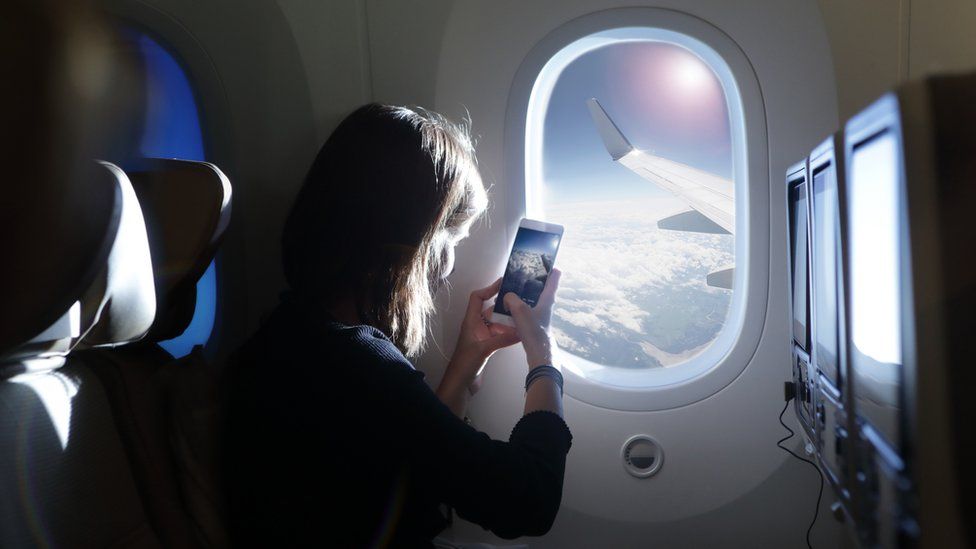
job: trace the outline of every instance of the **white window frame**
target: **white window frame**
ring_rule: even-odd
[[[505,130],[506,175],[509,183],[508,227],[517,227],[520,218],[543,215],[541,197],[542,131],[547,103],[559,73],[583,53],[606,44],[629,40],[657,40],[680,45],[704,60],[715,72],[724,89],[730,116],[736,215],[734,287],[730,309],[725,324],[712,344],[702,353],[677,367],[634,370],[613,368],[614,374],[599,382],[596,370],[606,368],[565,351],[557,354],[565,376],[565,392],[571,397],[601,408],[631,411],[648,411],[672,409],[703,400],[725,388],[743,372],[757,350],[766,316],[769,264],[769,166],[765,111],[758,79],[746,55],[730,37],[706,21],[678,11],[654,8],[625,8],[602,11],[578,18],[554,30],[534,47],[519,68],[510,91]]]

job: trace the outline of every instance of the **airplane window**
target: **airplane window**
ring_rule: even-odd
[[[143,130],[138,153],[143,157],[175,158],[201,161],[206,160],[198,107],[187,75],[175,57],[157,41],[140,31],[128,29],[124,34],[140,57],[145,72],[147,97]],[[216,310],[216,262],[212,262],[197,284],[197,300],[191,323],[181,336],[159,343],[162,347],[176,357],[186,356],[195,345],[205,345],[209,339],[215,322]]]
[[[646,386],[680,382],[682,376],[670,375],[701,361],[723,331],[733,303],[736,258],[733,141],[726,86],[707,60],[684,44],[658,38],[641,40],[634,29],[619,29],[581,39],[560,52],[562,63],[549,62],[540,74],[530,100],[526,150],[527,215],[566,226],[558,263],[564,274],[552,327],[561,351],[568,352],[566,365],[590,380],[617,386]],[[664,381],[653,381],[648,372],[669,372]],[[714,352],[705,360],[713,365],[719,361]],[[539,92],[540,82],[548,81],[547,93]],[[575,48],[567,63],[566,52]]]

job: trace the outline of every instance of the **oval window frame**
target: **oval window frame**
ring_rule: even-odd
[[[654,369],[650,382],[642,386],[613,385],[588,378],[580,372],[588,361],[564,351],[557,356],[564,363],[565,391],[570,397],[600,408],[627,411],[652,411],[679,408],[705,399],[729,385],[745,370],[759,346],[768,299],[769,253],[769,179],[768,146],[765,109],[758,79],[746,55],[733,39],[707,21],[678,11],[656,8],[620,8],[593,13],[573,20],[557,28],[535,45],[520,65],[509,94],[505,128],[506,175],[509,184],[508,227],[516,227],[526,212],[538,211],[539,206],[529,186],[527,161],[532,147],[537,147],[541,157],[541,142],[531,143],[535,129],[529,117],[533,101],[538,101],[537,84],[548,64],[581,40],[628,29],[645,33],[640,39],[662,39],[686,48],[702,58],[717,74],[725,90],[729,109],[736,199],[735,268],[733,301],[724,327],[706,351],[675,369]],[[560,62],[558,73],[589,47]],[[544,120],[545,109],[537,109],[536,118]],[[557,78],[552,78],[547,94]]]
[[[114,28],[129,28],[147,35],[172,56],[189,79],[198,112],[206,161],[214,163],[233,180],[238,166],[234,149],[233,124],[226,86],[209,51],[197,36],[169,10],[141,2],[128,2],[120,0],[109,0],[99,7]],[[246,281],[241,277],[224,276],[229,272],[242,270],[244,257],[239,240],[233,236],[233,222],[214,261],[215,293],[214,321],[203,349],[204,355],[213,360],[223,356],[227,351],[224,343],[245,336],[245,300],[229,298],[233,296],[246,294]],[[241,204],[248,190],[239,186],[234,189],[234,202]]]

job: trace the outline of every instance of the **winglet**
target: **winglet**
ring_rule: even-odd
[[[633,146],[622,133],[603,108],[601,104],[594,97],[586,101],[588,108],[607,150],[615,162],[633,150]]]

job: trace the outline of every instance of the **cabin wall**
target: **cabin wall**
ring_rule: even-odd
[[[841,120],[847,119],[883,93],[900,82],[938,72],[976,70],[976,3],[966,0],[859,0],[855,2],[844,0],[818,0],[833,54]]]

